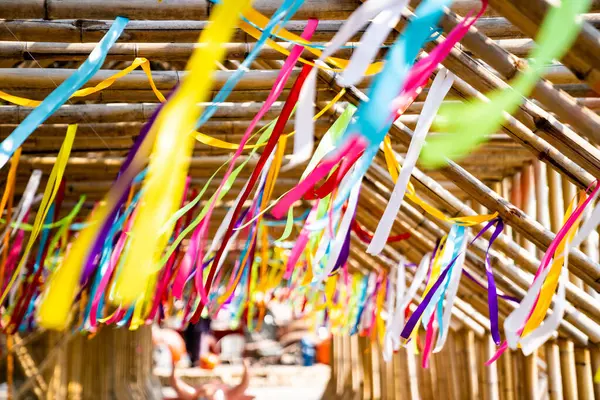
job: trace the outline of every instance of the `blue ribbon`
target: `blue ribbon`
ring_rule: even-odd
[[[36,128],[40,125],[72,96],[71,95],[85,84],[101,67],[109,50],[120,36],[129,20],[123,17],[117,17],[107,33],[90,54],[84,63],[68,78],[43,100],[42,103],[31,112],[0,145],[0,169],[4,167],[16,149],[20,147]]]
[[[263,30],[262,34],[252,50],[234,73],[229,78],[213,100],[212,104],[205,109],[197,124],[196,129],[198,129],[212,117],[218,108],[218,104],[226,100],[232,90],[250,67],[252,62],[256,59],[262,47],[270,37],[272,32],[275,27],[287,23],[304,2],[304,0],[285,0],[275,13]],[[219,1],[212,1],[218,4]]]

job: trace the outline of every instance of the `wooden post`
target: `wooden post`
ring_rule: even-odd
[[[460,354],[456,353],[458,352],[457,346],[460,347],[460,344],[458,344],[459,338],[452,332],[450,332],[448,342],[447,344],[448,348],[448,359],[447,359],[450,384],[450,397],[453,399],[460,399],[460,389],[462,385],[461,376],[461,372],[463,369],[460,362]]]
[[[352,386],[354,397],[361,398],[363,391],[364,380],[363,378],[364,372],[362,366],[360,355],[359,338],[356,334],[350,337],[351,350],[352,370]]]
[[[466,342],[466,349],[468,381],[468,388],[469,392],[468,398],[474,400],[478,400],[480,395],[479,384],[477,374],[478,369],[477,366],[477,359],[475,341],[475,336],[473,330],[467,330],[465,334]]]
[[[592,373],[595,375],[600,369],[600,350],[597,344],[591,344],[590,347],[592,367]],[[600,399],[600,382],[594,382],[594,391],[596,399]]]
[[[575,186],[564,177],[562,177],[562,189],[563,201],[565,212],[569,205],[573,200],[577,194],[577,190]],[[570,279],[573,284],[580,288],[583,288],[583,281],[579,278],[572,274],[570,274]]]
[[[561,371],[561,364],[559,347],[556,341],[550,341],[545,345],[545,350],[547,369],[547,374],[549,383],[548,386],[550,400],[563,400],[563,393]]]
[[[363,393],[362,398],[366,400],[371,399],[373,394],[372,389],[372,370],[371,355],[369,339],[361,336],[359,336],[359,354],[361,362],[363,374]]]
[[[486,367],[486,382],[485,389],[487,393],[487,400],[498,400],[500,399],[498,383],[498,373],[497,364],[496,362]],[[496,347],[494,342],[490,334],[487,334],[485,340],[485,357],[486,361],[490,359],[494,355],[496,351]]]
[[[560,338],[559,340],[560,358],[561,362],[562,382],[564,397],[567,400],[574,400],[578,399],[577,377],[575,364],[574,345],[572,341]]]
[[[575,349],[575,359],[576,365],[578,394],[580,399],[585,400],[593,400],[595,396],[594,393],[593,376],[590,353],[589,349],[579,347]]]
[[[516,395],[514,382],[515,378],[513,372],[513,361],[512,361],[514,354],[512,351],[506,351],[499,360],[502,365],[502,375],[503,379],[501,381],[503,396],[504,400],[514,400],[518,397]]]
[[[416,356],[411,349],[407,349],[405,353],[406,355],[408,376],[409,380],[409,384],[411,397],[410,396],[411,400],[421,400],[420,393],[421,391],[419,385],[417,367],[418,369],[417,363]]]
[[[533,166],[529,164],[524,166],[521,175],[521,180],[520,184],[521,188],[521,194],[520,208],[528,215],[539,220],[536,216],[536,196]],[[522,238],[520,244],[528,251],[533,254],[535,254],[536,247],[533,243]]]
[[[537,361],[537,352],[535,352],[528,356],[524,356],[525,375],[526,389],[526,398],[532,400],[536,400],[540,398],[540,393],[538,393],[538,383],[539,377]]]
[[[511,184],[510,201],[515,207],[522,208],[521,200],[522,202],[521,187],[521,172],[517,172],[512,178]],[[513,240],[522,246],[521,235],[513,230]]]

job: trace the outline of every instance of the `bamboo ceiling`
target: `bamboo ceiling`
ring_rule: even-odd
[[[562,215],[554,206],[561,192],[568,199],[576,188],[584,188],[600,176],[600,43],[600,1],[594,1],[578,40],[563,60],[547,67],[547,73],[514,116],[506,116],[502,129],[470,156],[439,170],[414,170],[412,180],[419,194],[451,216],[497,211],[509,227],[492,249],[499,288],[509,295],[523,297],[538,266],[540,254],[548,247],[561,223]],[[110,26],[110,20],[121,14],[131,19],[123,35],[110,51],[102,70],[86,85],[92,86],[130,64],[136,56],[149,59],[157,86],[165,95],[184,75],[185,63],[212,9],[207,0],[165,0],[159,5],[153,0],[0,0],[0,90],[41,101],[79,66]],[[66,202],[73,204],[81,194],[87,195],[88,209],[106,193],[140,128],[159,103],[140,69],[115,82],[110,88],[88,97],[71,100],[49,119],[24,144],[16,187],[21,194],[33,168],[41,169],[46,177],[53,166],[68,123],[80,124],[66,174]],[[446,102],[459,102],[503,87],[525,65],[528,54],[535,45],[533,38],[548,5],[548,0],[490,0],[490,8],[452,51],[443,64],[457,76]],[[201,132],[229,142],[237,142],[267,96],[285,56],[264,46],[259,58]],[[574,278],[567,288],[569,307],[560,332],[579,343],[600,342],[600,311],[595,297],[600,289],[600,270],[597,244],[585,243],[580,250],[572,250],[570,270]],[[385,268],[402,254],[416,263],[450,227],[447,223],[428,218],[418,207],[406,200],[394,226],[394,232],[412,231],[411,240],[387,246],[384,258],[368,256],[358,239],[352,245],[351,265],[358,270]],[[357,0],[307,0],[286,27],[299,35],[311,16],[321,20],[312,42],[326,43],[361,2]],[[381,155],[369,170],[360,199],[357,220],[373,232],[387,202],[393,185]],[[477,330],[488,329],[486,292],[467,279],[462,281],[455,316],[460,322]],[[193,184],[202,185],[232,152],[197,143],[191,166]],[[226,62],[220,63],[212,93],[216,93],[252,48],[255,40],[239,30],[227,48]],[[407,150],[427,89],[390,130],[392,142],[400,160]],[[346,92],[344,99],[317,122],[315,132],[319,138],[342,111],[344,102],[358,104],[369,84],[368,78]],[[31,109],[4,103],[0,108],[0,136],[6,138]],[[450,31],[470,9],[479,9],[480,0],[456,0],[441,22],[444,34]],[[485,283],[483,260],[488,242],[476,241],[467,254],[466,270]],[[338,93],[334,73],[320,70],[316,105],[322,107]],[[537,216],[533,181],[548,182],[550,202],[537,207],[551,207],[550,221]],[[296,185],[304,168],[299,167],[281,174],[275,196]],[[279,5],[279,1],[256,0],[253,7],[269,17]],[[287,89],[263,119],[269,121],[278,115],[287,96]],[[504,318],[515,306],[501,300],[500,311]],[[242,187],[242,181],[225,197],[225,203],[235,198]],[[344,49],[335,56],[348,58],[353,49]],[[440,37],[426,46],[428,51],[441,41]],[[529,185],[531,191],[520,194],[517,189]],[[222,218],[226,209],[222,206],[215,218]],[[307,51],[302,57],[313,59]]]

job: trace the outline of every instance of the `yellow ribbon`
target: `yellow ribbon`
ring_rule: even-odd
[[[199,45],[194,51],[186,67],[189,71],[179,88],[158,116],[153,129],[156,135],[156,139],[144,182],[137,215],[131,230],[130,247],[120,272],[115,282],[115,296],[113,301],[127,305],[134,303],[139,296],[143,294],[147,277],[151,274],[169,240],[174,224],[162,229],[170,216],[177,210],[183,193],[184,185],[194,147],[194,137],[190,133],[194,131],[195,124],[204,108],[196,106],[208,98],[213,82],[213,74],[217,63],[224,58],[225,50],[222,44],[229,41],[237,25],[239,14],[250,5],[250,0],[226,0],[215,7],[208,27],[200,33]]]
[[[49,177],[39,209],[36,215],[30,237],[22,257],[10,281],[0,299],[0,304],[2,304],[8,293],[26,262],[29,254],[34,245],[38,235],[41,232],[43,223],[58,192],[76,134],[77,129],[77,125],[69,125],[67,131],[66,135],[58,155],[54,166]],[[41,302],[39,313],[45,315],[52,314],[52,310],[49,310],[48,303]]]
[[[414,186],[409,182],[407,186],[406,197],[419,206],[429,214],[438,219],[446,222],[459,224],[465,226],[474,226],[491,220],[497,217],[498,213],[496,212],[492,214],[456,217],[447,217],[443,212],[421,199],[416,193]],[[399,166],[393,151],[389,137],[384,138],[383,148],[386,165],[394,183],[397,181],[398,177]]]
[[[574,238],[578,228],[580,219],[578,219],[569,230],[566,235],[556,248],[554,259],[547,277],[542,286],[534,311],[527,322],[521,336],[524,337],[537,328],[542,322],[546,315],[557,287],[562,268],[563,268],[565,248]],[[584,190],[579,193],[579,200],[575,199],[570,203],[563,220],[563,223],[566,223],[572,213],[574,208],[581,206],[585,201],[587,196]]]
[[[149,61],[145,58],[135,58],[130,66],[102,81],[93,87],[77,90],[70,98],[85,97],[110,87],[114,82],[130,73],[139,67],[141,67],[145,73],[152,89],[154,93],[161,102],[165,102],[165,98],[159,90],[158,90],[152,77]],[[36,107],[40,105],[41,101],[34,100],[12,95],[2,91],[0,91],[0,99],[16,105],[27,107]]]
[[[292,33],[284,28],[280,28],[277,33],[280,37],[306,46],[307,50],[318,57],[322,55],[322,51],[312,47],[312,43],[299,36]],[[333,65],[338,68],[334,69],[320,65],[316,65],[312,62],[302,58],[298,58],[300,62],[326,70],[340,71],[348,67],[349,61],[344,59],[333,57],[327,57],[325,61]],[[244,17],[253,24],[264,30],[270,19],[252,8],[250,8],[244,13]],[[251,25],[242,21],[240,27],[243,31],[257,39],[262,35],[262,32]],[[368,66],[365,75],[367,76],[376,74],[382,70],[383,62],[376,62]],[[277,51],[285,55],[290,55],[289,51],[271,39],[267,39],[267,44]]]

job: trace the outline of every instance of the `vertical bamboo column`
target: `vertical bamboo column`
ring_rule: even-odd
[[[404,399],[409,397],[410,393],[407,389],[409,385],[408,381],[406,378],[407,367],[406,366],[406,359],[404,356],[405,349],[401,348],[400,350],[394,353],[392,357],[394,378],[394,397],[398,399]]]
[[[565,339],[559,339],[560,357],[561,362],[562,382],[564,397],[567,400],[574,400],[578,399],[577,380],[574,351],[574,346],[573,342]]]
[[[372,391],[372,372],[371,355],[369,339],[365,337],[359,336],[359,356],[360,356],[363,373],[363,399],[372,399],[373,392]]]
[[[498,384],[498,376],[497,363],[493,363],[486,367],[486,384],[485,388],[487,393],[487,400],[499,400],[500,398]],[[494,355],[496,351],[496,347],[491,335],[487,334],[485,340],[485,356],[486,360],[490,359]]]
[[[513,205],[518,208],[522,209],[522,205],[521,200],[522,202],[521,187],[521,172],[517,172],[512,178],[511,185],[510,200]],[[513,232],[513,238],[517,243],[522,244],[521,238],[520,240],[521,235],[514,231]]]
[[[521,209],[528,215],[536,219],[536,190],[534,179],[534,169],[532,165],[525,165],[521,174]],[[536,248],[533,243],[521,237],[521,244],[526,250],[532,254],[535,254]]]
[[[597,344],[591,344],[590,347],[591,357],[592,369],[592,373],[595,375],[600,369],[600,349]],[[600,399],[600,382],[595,382],[595,380],[593,384],[594,386],[595,399]]]
[[[503,396],[504,400],[516,400],[515,385],[514,381],[515,379],[513,372],[513,363],[512,359],[515,354],[511,351],[506,351],[499,359],[502,365],[502,375],[503,379],[501,381]]]
[[[352,371],[352,387],[354,396],[360,398],[362,394],[364,382],[363,376],[364,372],[360,360],[359,340],[358,335],[352,335],[350,338],[351,349]]]
[[[463,369],[460,364],[459,357],[457,357],[457,336],[453,332],[449,332],[449,336],[447,346],[448,357],[447,362],[447,367],[446,371],[448,372],[450,385],[450,393],[452,399],[460,399],[460,388],[462,383],[460,379],[460,373]]]
[[[340,363],[338,373],[337,393],[340,394],[344,393],[348,384],[348,379],[351,372],[351,354],[350,341],[348,335],[340,335]]]
[[[379,347],[379,341],[375,339],[370,341],[371,357],[371,367],[373,376],[373,380],[372,391],[374,400],[378,400],[385,399],[385,394],[382,390],[383,388],[381,372],[382,370],[380,363],[382,361],[380,348]]]
[[[563,400],[563,393],[561,371],[561,364],[559,347],[556,341],[549,341],[545,347],[548,380],[549,382],[548,387],[550,400]]]
[[[592,371],[591,358],[589,349],[579,347],[575,349],[575,356],[578,392],[579,398],[583,400],[594,400],[593,374]]]
[[[514,200],[511,196],[512,190],[512,181],[513,181],[511,177],[505,177],[501,182],[501,193],[498,193],[505,199],[509,201]],[[512,227],[508,226],[505,226],[505,234],[509,237],[513,237]]]
[[[576,187],[565,177],[563,175],[562,180],[562,187],[563,201],[565,210],[567,210],[568,206],[575,197],[577,193]],[[579,278],[572,274],[570,274],[570,280],[577,286],[583,289],[584,288],[583,281]]]
[[[417,363],[416,356],[412,351],[412,349],[407,349],[405,352],[406,356],[408,376],[409,378],[410,396],[411,400],[421,400],[420,391],[418,377]]]
[[[536,161],[534,165],[535,196],[536,198],[536,213],[537,219],[546,229],[551,229],[549,206],[549,192],[547,176],[547,168],[545,163],[541,161]],[[542,252],[538,250],[537,253],[537,257],[541,259]]]
[[[532,354],[524,357],[525,376],[527,399],[536,400],[540,398],[540,394],[538,392],[538,386],[539,374],[537,362],[537,351]]]
[[[477,367],[477,360],[475,340],[475,333],[471,330],[467,330],[465,335],[466,341],[466,350],[468,373],[469,390],[469,394],[468,398],[472,400],[478,400],[480,395],[478,380],[477,375],[478,368]]]

